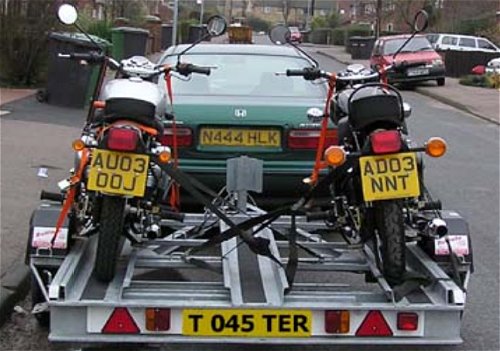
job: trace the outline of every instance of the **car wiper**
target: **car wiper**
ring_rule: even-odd
[[[433,50],[432,47],[421,47],[423,48],[419,48],[413,51],[420,51]]]

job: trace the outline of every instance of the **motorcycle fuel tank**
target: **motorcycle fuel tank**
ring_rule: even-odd
[[[140,100],[151,104],[155,106],[155,114],[159,116],[164,114],[166,110],[166,97],[164,92],[159,89],[158,85],[138,77],[130,77],[132,78],[116,79],[110,80],[104,87],[101,93],[100,99],[106,101],[110,99],[131,99]]]

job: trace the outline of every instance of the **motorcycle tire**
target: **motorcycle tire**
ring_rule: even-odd
[[[120,197],[103,196],[101,204],[100,223],[100,230],[98,236],[98,240],[95,264],[95,274],[98,281],[109,283],[114,277],[116,268],[118,252],[123,231],[124,221],[125,199]]]
[[[375,245],[380,244],[378,252],[381,271],[388,282],[392,286],[402,284],[406,269],[405,264],[406,260],[405,256],[406,246],[405,241],[404,218],[401,203],[398,201],[390,200],[378,202],[375,207],[375,218],[378,238],[380,242]]]

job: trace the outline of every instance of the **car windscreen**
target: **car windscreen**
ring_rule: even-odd
[[[401,52],[416,52],[420,51],[433,50],[427,38],[423,37],[414,37],[410,42],[405,45]],[[384,50],[384,55],[392,55],[406,42],[407,38],[399,38],[397,39],[393,39],[385,41],[383,52]]]
[[[279,72],[283,73],[288,69],[297,69],[311,66],[308,61],[299,57],[265,55],[243,54],[198,54],[197,53],[182,56],[182,62],[188,62],[199,66],[212,67],[210,76],[194,74],[187,78],[173,73],[172,86],[175,95],[221,95],[299,97],[324,97],[325,89],[323,82],[313,82],[307,81],[300,77],[288,77],[283,74],[275,74]],[[165,59],[163,63],[175,64],[177,59],[175,55]]]

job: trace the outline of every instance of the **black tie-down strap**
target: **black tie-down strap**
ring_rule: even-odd
[[[294,204],[282,207],[260,216],[250,218],[238,224],[235,223],[207,198],[203,193],[215,197],[218,195],[200,182],[176,168],[171,164],[161,164],[155,160],[159,167],[203,205],[207,208],[221,220],[225,222],[230,228],[223,232],[218,232],[201,245],[193,248],[189,252],[196,252],[221,243],[238,235],[248,246],[253,253],[267,257],[277,264],[285,270],[289,287],[286,292],[287,293],[291,291],[298,264],[298,250],[296,241],[297,235],[295,217],[309,200],[317,196],[329,184],[334,180],[334,173],[330,172],[314,186],[310,188],[306,194]],[[269,239],[253,236],[281,216],[289,213],[292,217],[292,222],[291,229],[288,235],[289,243],[289,257],[287,267],[284,267],[280,260],[275,257],[270,250],[269,245]],[[248,230],[260,224],[259,228],[252,232]]]

